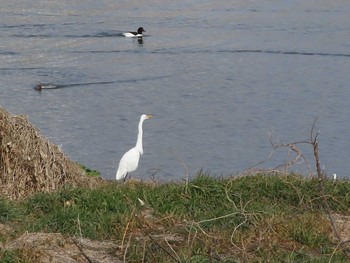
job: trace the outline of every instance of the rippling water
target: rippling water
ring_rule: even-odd
[[[147,178],[154,174],[157,179],[171,180],[183,178],[188,168],[191,175],[202,168],[218,175],[235,174],[266,158],[272,149],[266,134],[270,131],[275,142],[290,142],[308,139],[313,121],[319,115],[315,130],[319,132],[321,162],[328,174],[335,172],[340,176],[349,176],[350,164],[348,157],[350,124],[349,120],[350,46],[350,5],[344,0],[326,1],[198,1],[192,0],[181,3],[154,0],[143,2],[133,0],[125,1],[1,1],[0,17],[0,104],[12,113],[28,115],[30,120],[49,138],[56,143],[74,160],[101,171],[105,178],[114,178],[116,166],[123,153],[135,144],[139,116],[143,113],[154,114],[155,118],[144,123],[144,153],[139,168],[132,176]],[[135,30],[142,25],[147,31],[143,43],[120,36],[124,30]],[[277,151],[273,158],[259,167],[271,168],[293,157],[292,153]],[[39,83],[52,84],[60,88],[37,92],[32,88]],[[303,145],[301,150],[312,162],[313,156],[309,146]],[[293,167],[305,171],[305,165]]]

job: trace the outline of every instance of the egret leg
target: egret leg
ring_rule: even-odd
[[[129,173],[127,173],[124,178],[123,181],[124,182],[125,182],[127,177]]]

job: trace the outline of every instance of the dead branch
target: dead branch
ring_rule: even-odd
[[[324,210],[327,215],[334,233],[334,234],[338,241],[338,247],[340,247],[345,255],[350,259],[350,253],[346,247],[347,241],[343,241],[336,226],[335,221],[333,217],[331,208],[328,201],[330,197],[326,193],[324,183],[326,179],[326,175],[322,169],[321,170],[321,165],[319,153],[319,143],[318,138],[320,133],[319,131],[315,132],[316,123],[320,116],[317,116],[313,122],[308,140],[298,141],[287,143],[274,143],[270,132],[268,132],[268,138],[270,143],[272,147],[272,150],[269,155],[265,160],[261,161],[256,164],[252,166],[235,178],[238,178],[245,175],[255,173],[268,172],[270,173],[275,172],[280,173],[288,170],[292,166],[305,162],[306,163],[312,177],[313,177],[313,173],[311,168],[310,163],[299,147],[299,145],[308,145],[312,147],[316,167],[317,177],[319,180],[319,198],[323,200],[323,206]],[[285,148],[289,149],[289,152],[293,152],[295,155],[295,157],[283,164],[279,165],[272,169],[253,169],[256,167],[266,162],[271,159],[275,152],[281,148]],[[243,213],[243,215],[247,215]],[[228,200],[232,201],[231,199]],[[239,227],[240,225],[236,226]],[[232,236],[231,241],[232,243]]]
[[[319,180],[319,197],[322,198],[324,210],[328,217],[335,236],[338,241],[338,245],[342,250],[345,255],[350,259],[350,254],[345,245],[348,241],[343,241],[337,229],[328,200],[329,198],[325,192],[324,181],[327,179],[325,173],[322,171],[321,166],[319,154],[319,144],[318,137],[321,132],[315,132],[316,123],[320,116],[317,116],[314,121],[311,128],[309,140],[303,141],[299,141],[290,143],[286,143],[274,144],[270,133],[268,133],[269,141],[272,146],[273,150],[270,154],[267,160],[270,159],[275,151],[280,148],[288,148],[296,154],[295,158],[282,165],[277,166],[274,170],[287,169],[291,166],[297,164],[299,160],[306,161],[312,176],[312,170],[308,161],[306,157],[302,153],[298,145],[302,144],[306,144],[312,146],[316,166],[317,176]],[[258,163],[261,164],[266,161]]]
[[[302,144],[310,144],[310,141],[298,141],[290,143],[281,143],[277,144],[273,142],[271,133],[268,131],[268,138],[271,145],[272,146],[272,150],[266,159],[259,162],[251,166],[238,176],[239,177],[244,176],[248,174],[250,175],[253,173],[282,173],[287,172],[289,168],[297,164],[301,164],[305,162],[309,171],[311,177],[313,177],[313,173],[309,162],[300,149],[297,145]],[[287,148],[291,152],[295,153],[295,157],[285,163],[278,165],[273,168],[267,169],[255,168],[265,163],[271,159],[274,155],[277,150],[282,148]]]

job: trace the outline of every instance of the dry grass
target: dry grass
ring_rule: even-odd
[[[121,184],[113,182],[106,183],[92,189],[84,188],[66,188],[50,194],[39,193],[22,201],[0,200],[0,221],[5,225],[0,230],[0,261],[7,257],[15,261],[16,257],[28,262],[47,262],[37,260],[38,254],[41,258],[62,256],[61,249],[69,257],[89,258],[93,262],[100,254],[112,256],[112,260],[107,262],[141,262],[260,262],[349,262],[347,255],[349,248],[342,243],[348,245],[350,190],[350,184],[347,180],[325,181],[325,190],[335,223],[336,228],[343,240],[341,244],[334,235],[335,231],[323,206],[317,179],[308,179],[294,174],[286,176],[281,175],[258,174],[237,178],[214,178],[204,174],[199,174],[187,184],[176,183],[154,184],[132,181]],[[95,244],[92,246],[102,248],[91,251],[90,246],[83,243],[88,239]],[[107,250],[103,250],[101,242],[111,244]],[[40,246],[32,239],[42,240]]]
[[[2,186],[0,190],[0,195],[5,196],[13,200],[23,199],[37,192],[51,192],[59,189],[67,184],[74,186],[84,186],[95,183],[93,179],[86,177],[85,173],[78,164],[75,163],[65,156],[58,146],[54,145],[41,135],[38,129],[32,126],[25,116],[12,115],[4,109],[0,107],[0,183]]]

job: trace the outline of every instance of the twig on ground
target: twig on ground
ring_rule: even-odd
[[[124,243],[127,233],[129,229],[129,227],[133,219],[135,214],[135,208],[136,210],[135,206],[132,211],[126,226],[124,231],[121,245],[121,248],[124,249]],[[127,247],[125,249],[124,256],[125,258],[126,254]],[[129,237],[129,243],[130,241],[131,233]]]
[[[152,241],[153,242],[167,254],[176,262],[180,263],[182,261],[172,255],[172,253],[171,253],[158,242],[150,235],[147,235]],[[175,255],[178,257],[178,256],[176,253]]]
[[[72,240],[82,254],[86,260],[90,263],[94,262],[85,254],[85,253],[78,243],[79,242],[75,240],[75,238],[72,239]]]
[[[128,240],[128,242],[125,248],[125,249],[123,257],[123,261],[124,263],[127,262],[126,257],[128,249],[130,245],[132,234],[130,233]]]
[[[176,154],[171,148],[170,146],[169,149],[170,152],[180,164],[184,167],[185,171],[186,181],[186,193],[188,192],[189,176],[189,170],[187,164],[183,161],[181,157]]]

